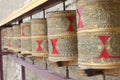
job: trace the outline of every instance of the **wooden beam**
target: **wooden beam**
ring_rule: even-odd
[[[20,16],[33,9],[47,1],[48,0],[36,0],[38,1],[34,0],[32,1],[26,5],[14,12],[5,19],[4,20],[0,22],[0,26],[1,26],[13,20],[14,19],[15,19]]]
[[[0,22],[0,26],[3,27],[5,25],[9,24],[13,22],[18,21],[22,19],[30,16],[41,11],[43,11],[43,9],[47,9],[62,2],[64,1],[60,0],[39,0],[35,1],[37,0],[32,0],[30,3],[21,8],[10,15],[5,19],[4,20]]]

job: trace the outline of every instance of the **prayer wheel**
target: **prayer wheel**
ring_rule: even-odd
[[[77,8],[77,18],[78,24],[77,28],[78,38],[78,53],[79,57],[78,59],[78,63],[80,67],[83,66],[86,68],[108,69],[109,68],[119,68],[120,64],[120,21],[120,1],[118,0],[77,0],[77,4],[76,2]]]
[[[7,32],[7,28],[4,28],[3,31],[3,43],[2,41],[4,50],[7,50],[8,48],[8,39],[7,35],[8,37]]]
[[[10,28],[7,28],[7,33],[8,45],[8,49],[9,51],[13,51],[13,31],[12,27],[8,27]]]
[[[1,37],[2,47],[2,51],[4,51],[5,43],[4,45],[5,35],[5,29],[2,29],[1,32]]]
[[[13,28],[13,35],[14,33],[13,42],[13,51],[17,53],[19,53],[21,50],[21,29],[20,25],[14,25]]]
[[[31,26],[29,22],[24,22],[26,23],[21,23],[21,54],[24,55],[31,55],[31,50],[32,52],[31,45]]]
[[[32,56],[37,57],[47,57],[48,53],[48,49],[47,36],[47,23],[46,19],[33,19],[31,22],[31,33],[32,47]]]
[[[59,11],[51,12],[47,14],[47,19],[48,33],[49,53],[49,60],[54,62],[63,61],[76,61],[77,59],[77,55],[78,57],[77,52],[78,54],[77,49],[77,37],[76,30],[77,32],[76,21],[76,11],[72,10],[67,10],[69,11]]]

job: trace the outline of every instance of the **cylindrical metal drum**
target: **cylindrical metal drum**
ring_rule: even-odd
[[[7,32],[7,28],[4,28],[3,31],[4,38],[3,42],[4,46],[3,45],[4,50],[7,50],[8,48],[8,39],[7,35],[8,37]]]
[[[32,46],[32,56],[39,57],[47,57],[48,53],[48,49],[47,36],[47,23],[46,19],[33,19],[31,22],[31,32]]]
[[[4,45],[5,35],[5,29],[2,29],[1,32],[1,37],[2,47],[2,51],[4,51],[5,43]]]
[[[8,27],[10,28],[7,28],[7,32],[8,44],[8,49],[9,51],[13,51],[13,31],[12,27]]]
[[[13,35],[14,33],[13,42],[13,51],[17,53],[19,53],[21,50],[21,29],[20,25],[14,25],[13,28]]]
[[[26,55],[31,55],[31,50],[32,52],[31,47],[31,27],[29,22],[24,22],[26,23],[22,23],[21,26],[21,54]]]
[[[77,60],[77,55],[78,57],[77,52],[78,54],[77,49],[77,38],[76,31],[77,31],[76,24],[76,11],[72,10],[67,10],[69,11],[60,11],[52,12],[47,14],[47,18],[48,34],[48,38],[49,42],[48,40],[49,46],[49,60],[52,61],[56,62],[59,61],[70,61]]]
[[[79,57],[78,62],[80,66],[85,66],[88,68],[102,68],[100,69],[107,68],[118,68],[120,65],[120,21],[120,1],[118,0],[77,0],[77,11],[78,29],[78,52]]]

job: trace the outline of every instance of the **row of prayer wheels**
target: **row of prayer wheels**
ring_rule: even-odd
[[[77,10],[75,11],[71,10],[61,11],[49,12],[47,15],[47,19],[34,19],[30,21],[32,22],[23,23],[20,25],[15,25],[12,27],[6,28],[2,30],[2,41],[3,49],[6,49],[11,50],[17,52],[21,52],[21,54],[29,54],[36,57],[48,57],[48,59],[55,62],[60,61],[71,61],[78,60],[78,63],[79,67],[94,68],[108,69],[109,68],[119,68],[120,64],[120,12],[120,0],[77,0],[76,2]]]

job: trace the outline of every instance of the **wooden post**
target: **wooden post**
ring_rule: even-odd
[[[2,44],[1,40],[2,42],[1,37],[1,28],[0,31],[0,80],[4,80],[3,77],[3,65],[2,52]]]
[[[23,66],[21,66],[22,74],[22,80],[26,80],[25,73],[25,67]]]

